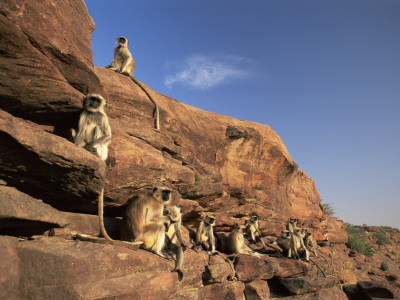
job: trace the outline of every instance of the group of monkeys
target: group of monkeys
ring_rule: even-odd
[[[160,256],[168,259],[175,255],[175,270],[178,274],[179,280],[183,278],[182,268],[183,260],[183,253],[186,248],[183,242],[181,230],[182,215],[179,207],[169,205],[171,198],[171,191],[166,188],[153,188],[142,193],[128,201],[121,229],[121,240],[131,242],[142,242],[141,247],[155,253]],[[105,161],[108,156],[108,146],[111,141],[111,128],[105,111],[106,101],[103,97],[97,94],[89,94],[84,97],[82,110],[79,120],[78,131],[71,129],[71,139],[76,145],[85,149]],[[300,253],[308,261],[310,251],[317,255],[314,249],[316,244],[309,230],[297,228],[295,219],[291,219],[287,225],[287,228],[277,240],[277,244],[281,247],[288,257],[300,258]],[[244,235],[253,243],[260,242],[266,247],[261,238],[261,234],[258,228],[258,219],[257,215],[253,215],[242,225],[236,224],[227,239],[227,246],[232,255],[244,254],[261,256],[261,253],[256,252],[246,245]],[[155,106],[155,127],[159,130],[159,112],[158,107],[153,99],[143,87],[133,76],[135,65],[132,55],[127,47],[129,41],[123,37],[118,37],[116,41],[118,46],[114,49],[114,60],[106,68],[128,76],[143,90]],[[226,257],[216,250],[216,241],[213,230],[215,223],[215,217],[207,216],[199,224],[195,237],[194,250],[204,249],[210,253],[218,253]],[[103,190],[99,198],[99,213],[101,233],[108,241],[113,241],[106,233],[103,220]]]

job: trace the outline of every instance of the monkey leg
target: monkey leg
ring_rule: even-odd
[[[201,244],[204,250],[208,252],[211,252],[212,250],[212,246],[210,242],[208,241],[203,241]]]
[[[163,223],[159,224],[153,224],[146,226],[145,231],[146,233],[144,237],[145,243],[150,248],[147,250],[150,250],[160,256],[164,258],[169,259],[163,252],[165,244],[165,228]]]
[[[183,274],[181,270],[182,268],[184,257],[183,251],[182,247],[177,245],[170,242],[169,244],[168,242],[168,251],[176,255],[175,266],[174,270],[171,271],[173,272],[177,272],[178,274],[178,279],[180,282],[183,278]]]
[[[250,231],[250,242],[255,244],[256,242],[256,236],[254,232],[252,231]]]

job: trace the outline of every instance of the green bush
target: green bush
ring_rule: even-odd
[[[380,231],[373,233],[373,235],[376,239],[377,237],[377,243],[383,245],[391,245],[392,243],[387,236],[385,231]]]
[[[332,203],[324,203],[322,204],[325,210],[329,217],[330,216],[334,216],[335,214],[335,210],[333,206],[332,207]]]
[[[366,243],[366,234],[364,230],[350,226],[348,226],[347,229],[348,236],[348,240],[347,245],[350,249],[360,253],[366,256],[373,256],[375,251],[375,249],[370,245]]]
[[[381,265],[380,269],[384,271],[387,271],[388,269],[388,264],[386,262],[382,262]]]

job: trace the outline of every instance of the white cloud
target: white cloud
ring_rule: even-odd
[[[181,84],[198,89],[207,89],[225,83],[229,83],[236,79],[242,79],[247,77],[250,75],[249,68],[249,64],[250,60],[242,57],[230,56],[219,57],[215,56],[195,55],[186,59],[182,65],[180,65],[180,69],[173,75],[166,75],[165,84],[169,89],[175,84]]]

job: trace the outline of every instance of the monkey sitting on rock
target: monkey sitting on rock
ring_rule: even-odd
[[[174,271],[178,273],[178,278],[180,282],[183,278],[182,267],[184,258],[184,254],[183,254],[186,249],[186,247],[183,242],[181,231],[182,215],[180,208],[176,206],[169,206],[164,208],[164,215],[168,217],[169,221],[166,225],[165,229],[166,233],[165,249],[167,253],[173,254],[176,256],[175,260],[176,262]]]
[[[129,76],[133,82],[139,86],[143,90],[155,107],[155,127],[158,131],[160,129],[159,110],[158,106],[152,97],[143,86],[140,82],[136,80],[133,74],[135,67],[135,62],[131,53],[128,48],[129,41],[125,37],[121,36],[116,39],[117,46],[113,52],[114,58],[111,63],[111,64],[106,66],[106,68],[125,75]]]
[[[211,216],[206,216],[204,220],[199,223],[196,234],[196,243],[194,247],[195,250],[203,249],[209,252],[210,253],[215,253],[216,250],[214,233],[213,231],[213,227],[215,224],[215,218]]]
[[[108,146],[111,141],[111,128],[109,124],[108,118],[104,110],[106,106],[106,100],[101,96],[97,94],[87,94],[83,100],[83,109],[80,115],[78,129],[77,133],[74,129],[70,129],[72,140],[78,147],[82,147],[100,158],[104,161],[108,158]]]
[[[111,141],[111,128],[109,124],[108,118],[104,110],[106,106],[106,100],[101,96],[97,94],[87,94],[83,100],[83,109],[80,115],[77,133],[74,128],[70,130],[71,138],[76,146],[84,148],[104,161],[106,161],[108,154],[108,146]],[[101,234],[109,241],[113,241],[112,240],[105,230],[103,216],[104,189],[101,190],[98,201],[98,211]]]
[[[137,197],[129,200],[123,220],[121,228],[121,239],[125,241],[141,241],[144,243],[140,246],[147,250],[151,251],[164,258],[168,258],[164,252],[165,240],[165,224],[169,224],[169,218],[163,214],[164,212],[164,206],[170,202],[171,191],[169,189],[156,187],[150,191],[141,194]]]
[[[263,255],[254,251],[248,247],[245,243],[244,235],[243,234],[243,230],[245,230],[245,226],[235,223],[234,229],[231,232],[228,237],[228,247],[230,252],[235,255],[244,254],[256,256],[263,256]]]

